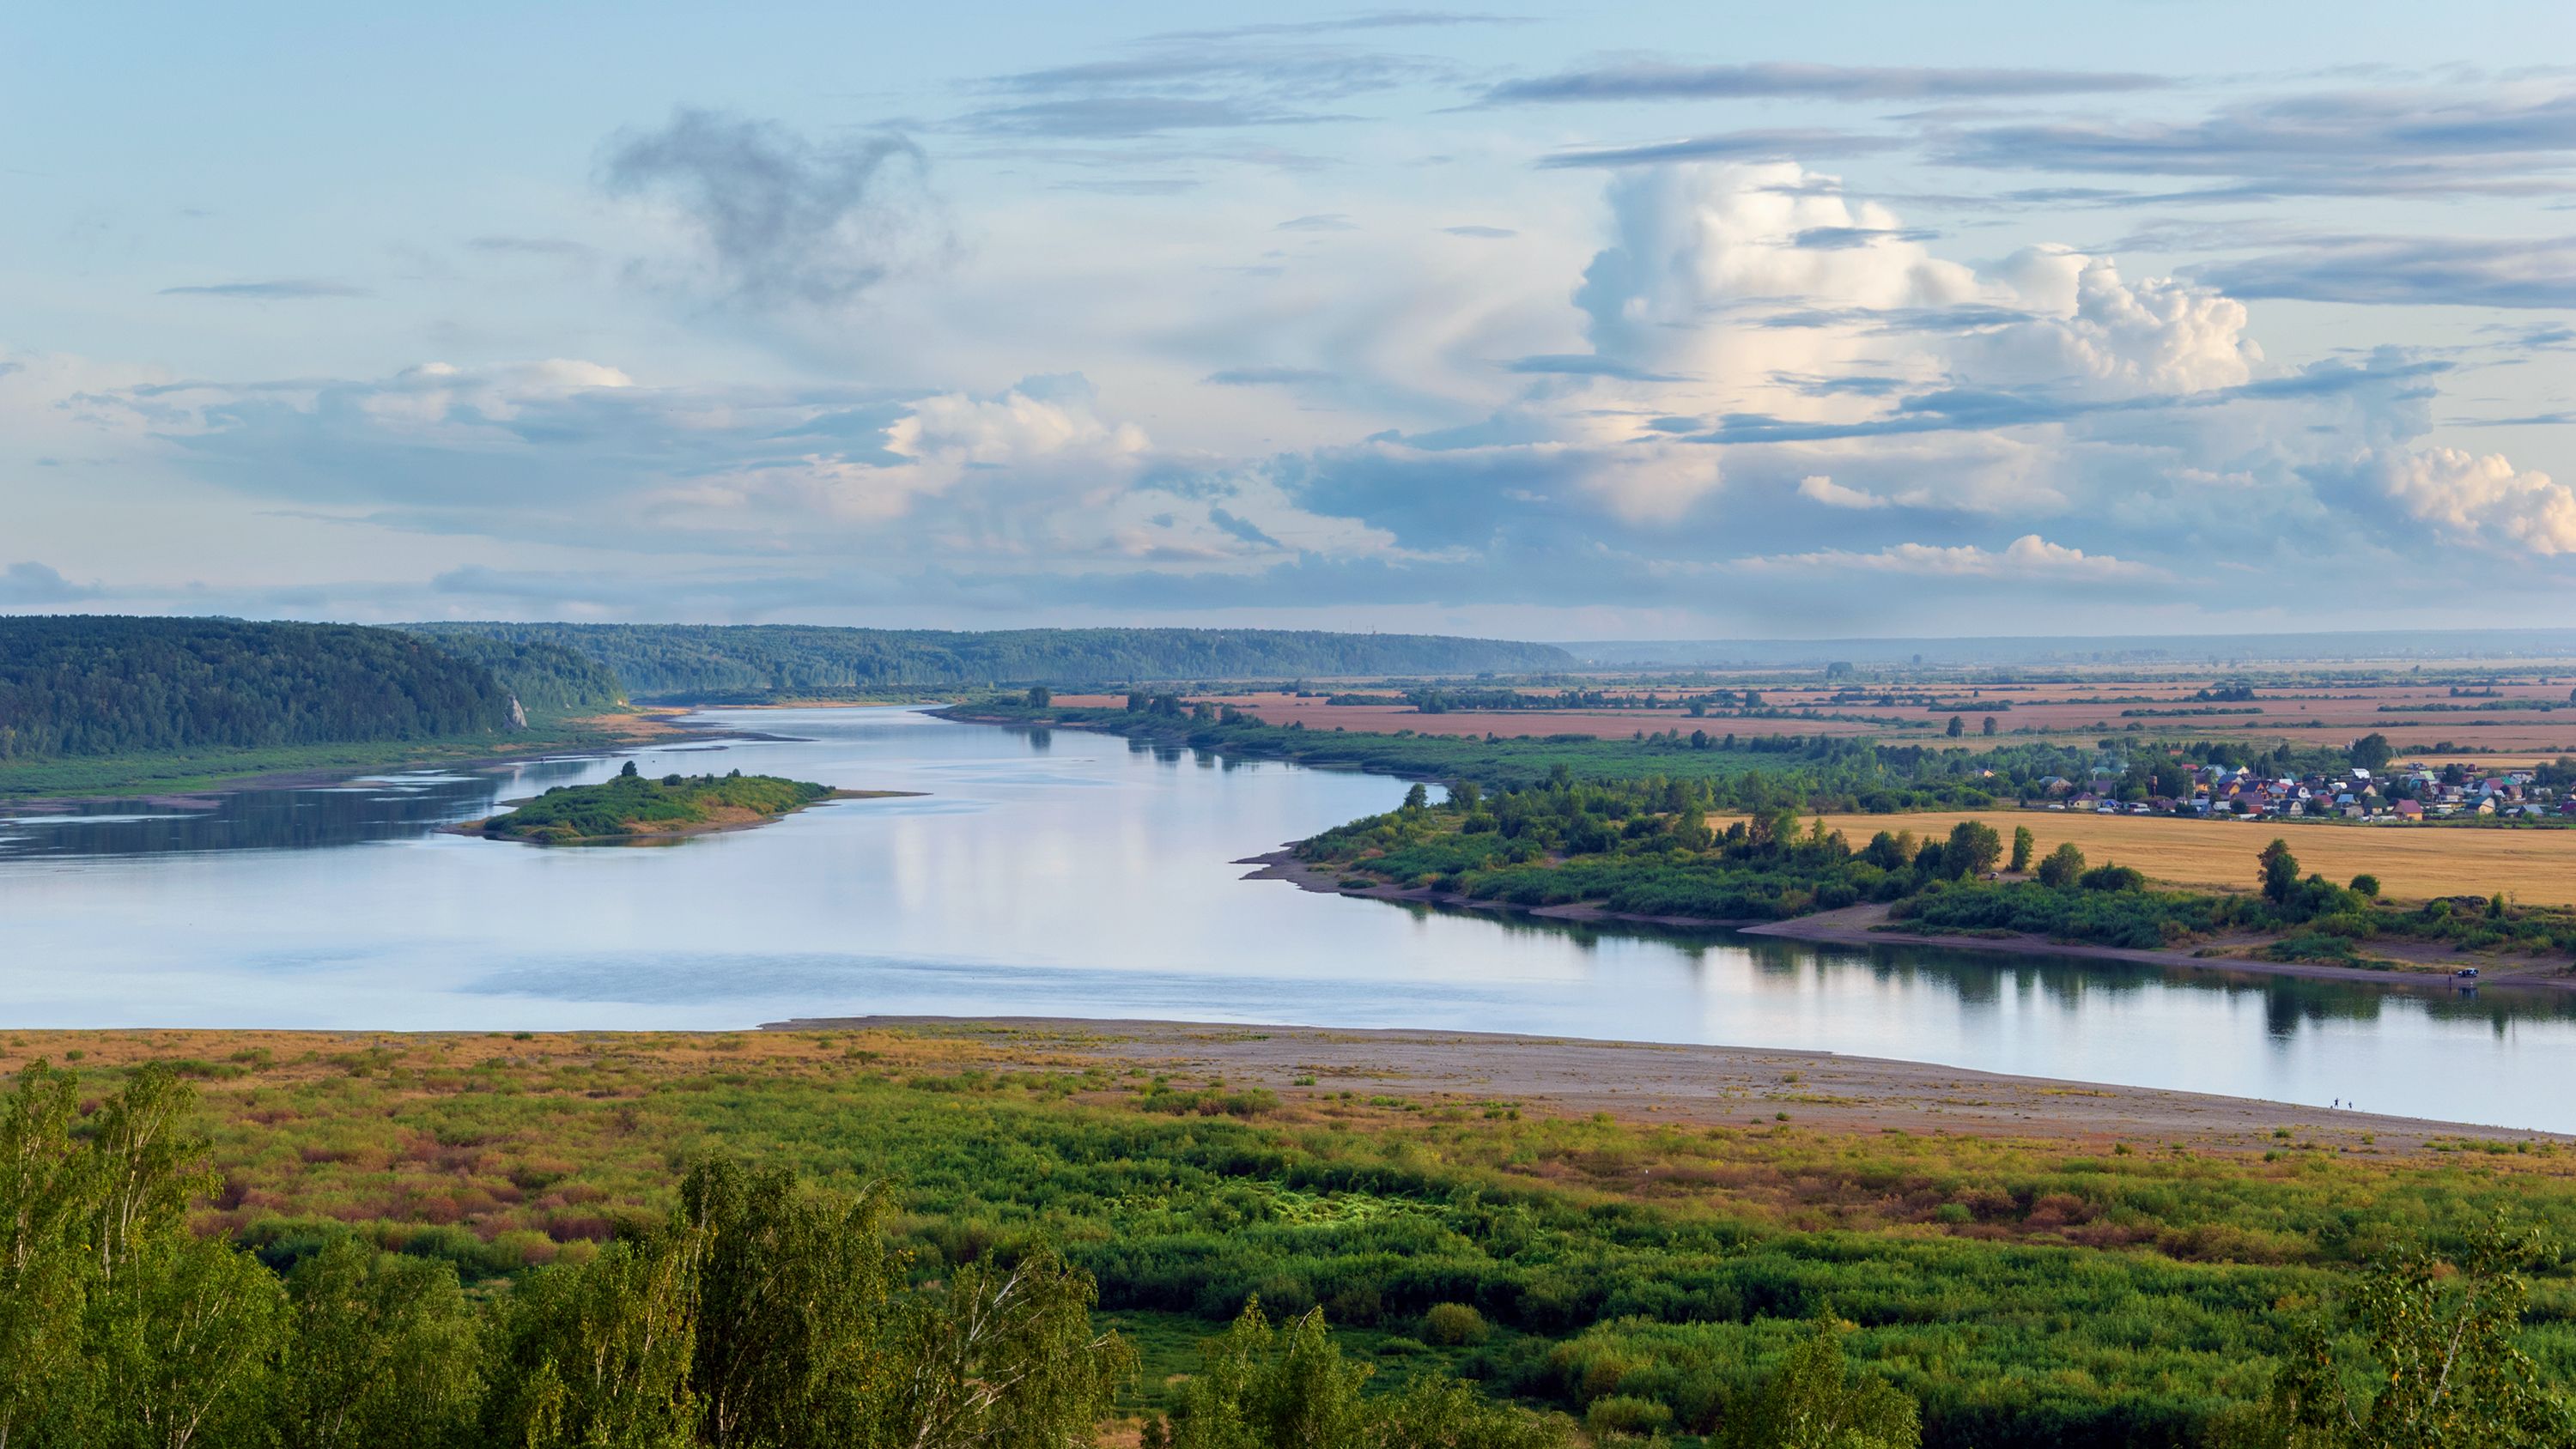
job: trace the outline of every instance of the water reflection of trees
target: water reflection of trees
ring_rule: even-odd
[[[1997,1009],[2008,999],[2040,998],[2071,1011],[2083,1006],[2136,1000],[2155,990],[2197,993],[2232,1000],[2259,998],[2269,1036],[2286,1042],[2304,1029],[2335,1023],[2374,1024],[2394,1008],[2442,1022],[2485,1021],[2499,1038],[2517,1021],[2576,1021],[2576,993],[2534,989],[2455,990],[2447,981],[2360,982],[2105,960],[1905,945],[1827,945],[1729,930],[1676,928],[1645,923],[1568,921],[1526,914],[1409,901],[1405,907],[1418,915],[1471,917],[1509,935],[1550,937],[1591,952],[1607,939],[1664,943],[1700,968],[1713,948],[1740,953],[1755,984],[1784,989],[1860,975],[1881,986],[1921,988],[1947,994],[1968,1012]]]
[[[505,773],[361,780],[325,788],[244,790],[213,797],[192,809],[129,802],[84,802],[68,812],[27,817],[3,827],[11,838],[0,849],[0,858],[71,858],[151,855],[245,849],[305,849],[418,837],[443,824],[490,814],[497,800],[528,795],[580,778],[594,766],[581,760],[522,764]]]

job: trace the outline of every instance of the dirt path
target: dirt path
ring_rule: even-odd
[[[1997,1138],[2184,1144],[2197,1150],[2259,1152],[2280,1146],[2277,1130],[2328,1147],[2412,1153],[2434,1140],[2541,1140],[2546,1134],[2153,1089],[2083,1084],[1818,1052],[1617,1042],[1456,1032],[1025,1018],[978,1019],[880,1016],[773,1022],[771,1030],[907,1029],[986,1042],[996,1067],[1046,1058],[1103,1061],[1296,1095],[1349,1092],[1464,1105],[1499,1104],[1564,1116],[1606,1111],[1623,1118],[1694,1126],[1780,1123],[1828,1131],[1942,1133]]]

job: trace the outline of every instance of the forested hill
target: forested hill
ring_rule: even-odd
[[[490,670],[531,715],[562,715],[608,710],[625,702],[625,691],[618,676],[604,665],[579,652],[556,644],[452,632],[433,640],[439,649]]]
[[[0,618],[0,760],[112,755],[206,747],[254,747],[424,739],[504,732],[512,726],[510,687],[489,668],[411,633],[394,629],[195,618],[38,616]],[[589,673],[583,661],[557,661],[557,667]]]
[[[598,625],[547,623],[442,623],[411,626],[439,640],[468,635],[568,646],[609,667],[636,699],[825,698],[882,689],[1028,684],[1068,685],[1159,681],[1562,671],[1575,665],[1574,658],[1555,646],[1437,636],[1256,630],[1090,628],[971,632],[882,630],[812,626]]]

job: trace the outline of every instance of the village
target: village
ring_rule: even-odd
[[[2528,768],[2483,771],[2457,762],[2442,766],[2410,761],[2376,771],[2356,766],[2337,773],[2315,772],[2297,778],[2260,776],[2253,770],[2213,764],[2190,771],[2188,792],[2167,795],[2115,789],[2124,772],[2109,766],[2096,767],[2088,783],[2053,775],[2038,781],[2042,794],[2028,803],[2037,808],[2115,815],[2166,815],[2218,819],[2346,820],[2396,826],[2457,818],[2576,821],[2576,793],[2541,781],[2557,773]]]

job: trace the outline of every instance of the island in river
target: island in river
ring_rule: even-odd
[[[763,775],[728,774],[643,776],[630,760],[621,774],[599,784],[557,787],[524,802],[509,813],[456,825],[456,831],[492,839],[554,845],[653,842],[765,824],[826,800],[884,797],[918,792],[838,790],[828,786]]]

